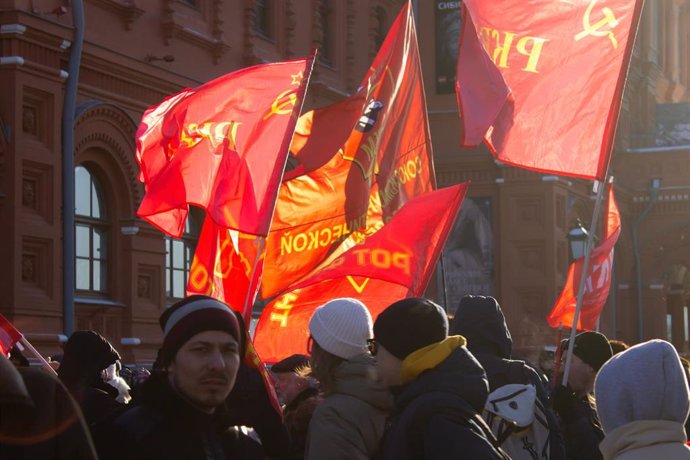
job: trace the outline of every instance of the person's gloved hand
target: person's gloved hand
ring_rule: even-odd
[[[562,385],[557,385],[553,392],[552,399],[554,409],[563,421],[568,421],[575,417],[578,407],[579,399],[570,387],[566,387]]]

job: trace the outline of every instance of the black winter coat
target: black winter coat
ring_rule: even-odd
[[[460,303],[455,316],[450,325],[450,333],[464,336],[467,340],[467,347],[485,369],[491,391],[509,384],[531,384],[535,386],[538,398],[546,410],[550,434],[550,460],[561,460],[566,458],[565,443],[557,418],[552,409],[542,380],[536,370],[523,361],[512,360],[512,338],[506,324],[504,315],[497,301],[493,297],[471,296],[466,296]]]
[[[230,427],[230,420],[224,407],[219,407],[213,415],[206,414],[196,409],[180,397],[169,385],[164,375],[153,374],[144,385],[139,403],[125,411],[113,420],[96,426],[92,429],[94,441],[101,460],[119,460],[123,458],[135,460],[229,460],[262,459],[263,455],[260,445],[235,429]]]
[[[62,459],[81,460],[96,460],[97,456],[90,435],[79,408],[66,389],[57,378],[41,369],[31,368],[17,369],[0,353],[0,460],[58,460]]]
[[[381,458],[385,460],[411,460],[415,459],[436,460],[446,459],[463,460],[492,460],[501,458],[477,422],[470,416],[482,411],[488,395],[488,386],[484,371],[467,349],[461,347],[454,350],[448,358],[437,366],[422,373],[415,379],[396,390],[395,406],[384,436]]]

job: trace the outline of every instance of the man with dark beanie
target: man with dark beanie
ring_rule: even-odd
[[[422,298],[408,298],[392,304],[378,316],[374,325],[374,339],[371,350],[376,356],[379,373],[383,383],[390,387],[395,397],[395,405],[384,437],[381,458],[385,460],[428,459],[465,459],[478,460],[503,458],[501,453],[494,447],[491,433],[479,415],[485,404],[488,394],[488,385],[485,372],[465,346],[466,342],[462,336],[448,336],[448,319],[443,309],[432,301]]]
[[[259,445],[231,426],[224,403],[234,385],[242,354],[242,336],[237,318],[226,304],[205,296],[191,296],[175,304],[163,313],[159,321],[165,337],[151,376],[144,384],[139,400],[128,410],[111,422],[94,430],[94,440],[101,460],[125,458],[132,459],[201,459],[214,460],[263,458]]]
[[[565,437],[567,457],[570,460],[595,460],[603,458],[599,448],[600,442],[605,438],[594,407],[594,397],[592,393],[597,372],[612,356],[612,351],[608,339],[602,334],[592,331],[585,331],[577,335],[574,341],[572,362],[566,387],[559,384],[554,390],[553,403],[554,408],[560,420],[561,427]],[[561,373],[563,372],[569,345],[568,340],[564,340],[562,344],[562,360]],[[561,376],[558,382],[563,382]]]
[[[510,426],[519,438],[515,443],[505,442],[501,445],[512,457],[519,458],[531,449],[544,450],[550,460],[565,459],[565,445],[556,416],[551,409],[541,378],[533,368],[525,362],[511,359],[513,342],[502,311],[496,299],[491,297],[469,295],[462,298],[450,326],[450,333],[460,335],[467,339],[467,347],[486,371],[491,393],[506,385],[532,385],[536,391],[537,401],[542,404],[536,411],[541,412],[546,419],[547,437],[543,446],[525,442],[524,435],[512,428],[512,424],[491,424],[492,427]],[[506,434],[494,432],[500,440]],[[529,409],[535,414],[534,406]],[[499,398],[500,391],[495,394]]]

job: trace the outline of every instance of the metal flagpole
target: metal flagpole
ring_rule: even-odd
[[[562,385],[567,386],[572,361],[574,340],[577,333],[577,327],[579,320],[587,278],[587,274],[590,263],[591,254],[593,247],[593,239],[597,227],[602,201],[603,203],[604,191],[609,180],[604,182],[594,181],[594,190],[597,194],[592,220],[589,232],[587,236],[585,250],[585,257],[581,273],[580,282],[577,298],[576,307],[573,319],[573,323],[569,339]]]
[[[249,275],[249,286],[250,288],[246,296],[245,301],[242,312],[245,322],[248,329],[251,322],[251,308],[250,308],[253,304],[255,299],[255,295],[251,295],[253,283],[253,279],[256,273],[257,268],[263,252],[265,244],[265,236],[258,236],[259,242],[257,254],[254,261],[251,271]],[[258,283],[257,286],[258,289]]]
[[[439,260],[441,269],[440,271],[442,283],[443,299],[445,310],[447,314],[449,309],[448,303],[447,290],[445,272],[445,266],[444,261],[443,250],[441,250]]]
[[[53,374],[57,376],[57,372],[50,365],[45,359],[33,346],[23,335],[18,342],[18,343],[33,354],[35,358],[37,358],[40,362],[42,367]]]

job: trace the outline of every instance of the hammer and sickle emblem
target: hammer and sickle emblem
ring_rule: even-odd
[[[607,7],[603,7],[601,11],[604,17],[592,25],[590,16],[597,0],[592,0],[585,12],[582,22],[584,30],[575,36],[575,40],[578,41],[590,35],[600,37],[607,37],[610,39],[614,49],[618,47],[618,42],[614,34],[612,29],[619,25],[619,22],[611,9]],[[610,30],[602,30],[606,25],[610,26]]]
[[[295,90],[290,89],[283,92],[276,97],[272,104],[270,112],[263,117],[263,120],[267,120],[269,118],[274,115],[278,115],[289,114],[293,113],[293,108],[297,105],[298,99],[294,91]]]

